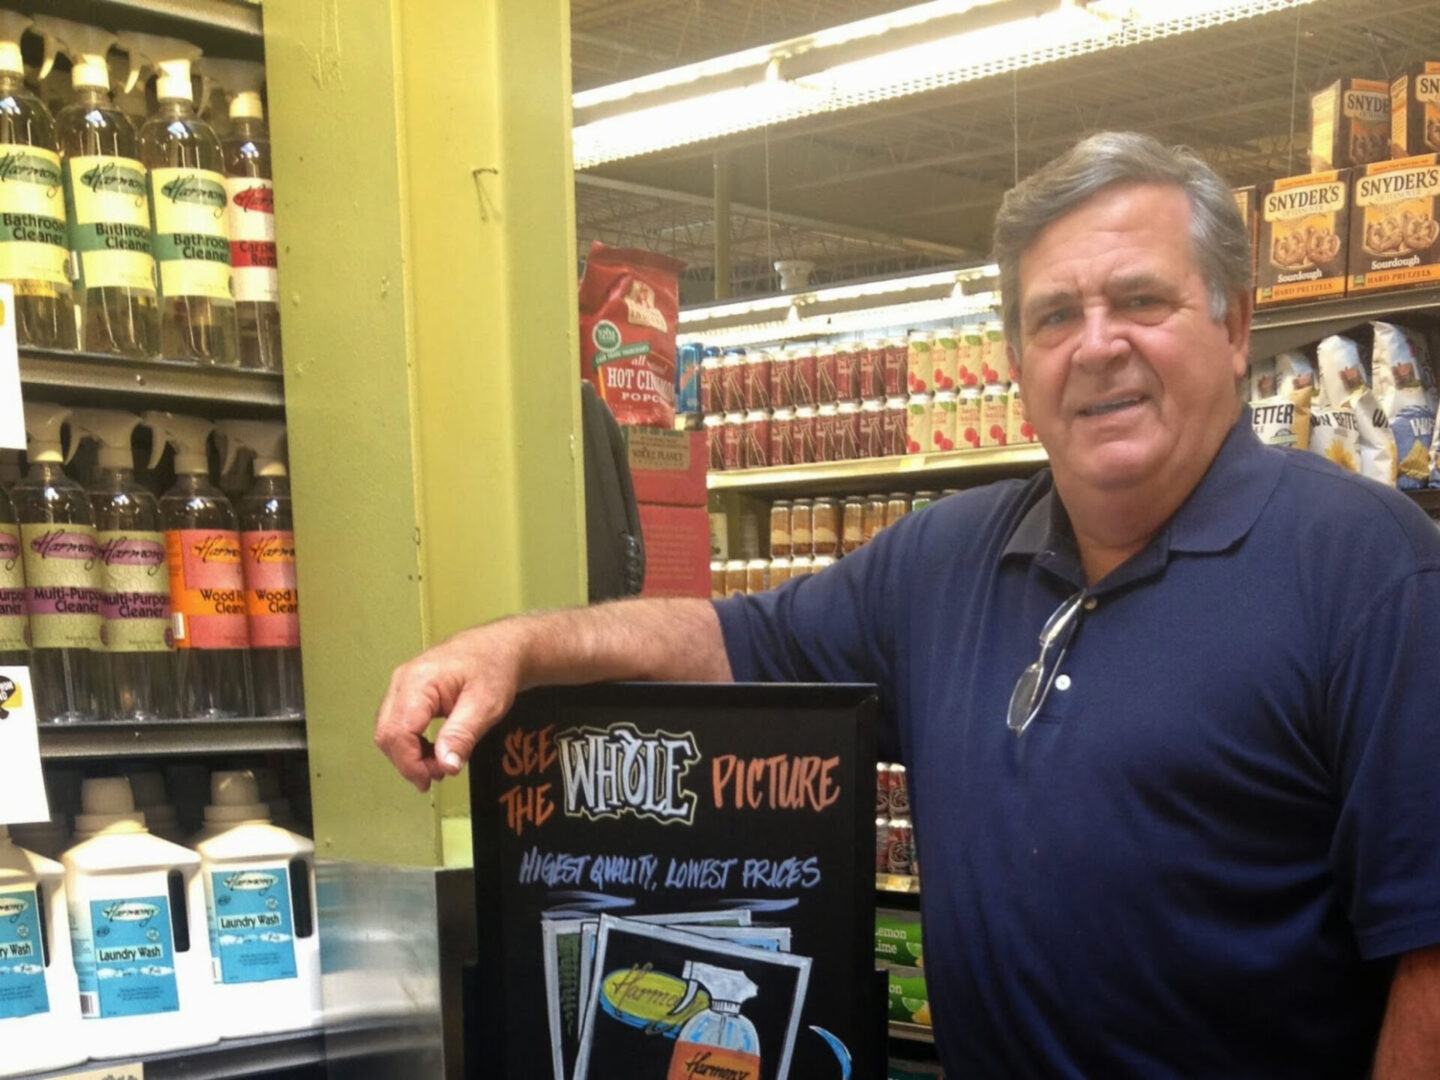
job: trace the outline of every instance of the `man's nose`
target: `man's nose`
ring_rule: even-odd
[[[1129,344],[1108,305],[1098,304],[1085,307],[1081,331],[1073,359],[1080,367],[1099,368],[1107,367],[1128,354]]]

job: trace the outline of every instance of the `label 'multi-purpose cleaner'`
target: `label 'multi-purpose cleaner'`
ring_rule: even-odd
[[[28,623],[25,600],[23,560],[19,530],[13,507],[7,494],[0,490],[0,661],[21,657],[29,648]]]

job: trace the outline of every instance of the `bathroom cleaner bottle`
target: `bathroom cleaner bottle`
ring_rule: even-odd
[[[157,771],[136,771],[128,774],[135,808],[144,814],[147,829],[154,835],[173,843],[185,845],[184,830],[180,827],[175,808],[169,801],[163,774]]]
[[[223,420],[214,425],[224,454],[223,476],[242,451],[253,452],[255,483],[237,504],[240,527],[256,715],[294,717],[304,715],[294,531],[288,475],[284,457],[286,428],[278,422]]]
[[[223,151],[213,129],[194,112],[191,65],[200,55],[199,48],[184,41],[124,31],[116,36],[130,55],[131,71],[127,91],[143,65],[156,69],[158,105],[139,133],[141,161],[149,171],[154,256],[158,267],[161,304],[161,350],[166,357],[232,367],[239,363],[235,306],[230,289],[230,261]]]
[[[42,75],[49,71],[57,51],[71,58],[74,98],[56,117],[71,248],[79,274],[75,289],[80,321],[80,347],[86,351],[141,358],[160,354],[159,317],[146,171],[140,159],[138,132],[130,118],[113,103],[107,54],[118,41],[109,31],[53,17],[36,16],[33,27],[46,40]]]
[[[29,652],[29,629],[25,593],[24,570],[20,532],[14,506],[4,489],[0,487],[0,666],[28,666],[30,661]]]
[[[19,41],[32,19],[14,12],[0,11],[0,280],[14,286],[16,330],[19,346],[74,349],[77,341],[59,150],[53,117],[48,108],[26,87]]]
[[[98,470],[88,492],[96,523],[103,578],[101,605],[105,651],[96,659],[105,670],[103,714],[113,719],[144,721],[176,715],[172,694],[174,682],[174,648],[165,542],[158,499],[135,479],[131,439],[142,418],[131,413],[76,408],[71,414],[72,446],[91,438],[99,444]]]
[[[267,806],[260,801],[256,781],[249,772],[212,773],[212,798],[205,812],[205,826],[194,845],[202,861],[215,979],[215,1008],[222,1037],[245,1037],[317,1026],[321,1016],[321,985],[313,865],[313,844],[305,838],[271,824]]]
[[[29,470],[10,492],[20,527],[31,641],[31,674],[39,722],[67,722],[95,717],[96,661],[101,644],[101,568],[93,511],[83,488],[63,472],[62,430],[71,410],[57,405],[25,402]]]
[[[255,61],[205,59],[198,64],[203,87],[218,82],[228,99],[229,133],[222,138],[228,203],[232,292],[236,303],[241,367],[274,371],[282,370],[277,257],[269,131],[265,120],[261,93],[265,78],[263,66]]]
[[[82,793],[83,813],[77,816],[76,829],[93,835],[62,855],[85,1046],[94,1058],[145,1055],[217,1042],[199,855],[150,834],[134,804],[128,781],[123,778],[85,780]]]
[[[674,1011],[680,1013],[693,1001],[699,987],[703,986],[710,998],[709,1006],[686,1022],[678,1033],[667,1080],[691,1080],[697,1073],[696,1064],[703,1064],[707,1075],[731,1077],[735,1080],[758,1080],[761,1076],[761,1050],[755,1025],[740,1013],[740,1004],[756,995],[758,987],[742,972],[687,960],[682,974],[687,983],[686,996]]]
[[[167,444],[175,449],[175,485],[159,500],[165,535],[176,650],[176,705],[181,717],[230,718],[251,713],[247,669],[248,636],[238,520],[233,506],[209,479],[206,446],[212,424],[206,420],[161,412],[146,412],[142,421],[155,435],[150,468],[156,467]]]
[[[61,1068],[84,1061],[87,1055],[81,1039],[78,989],[70,948],[63,866],[14,844],[6,825],[0,825],[0,1047],[0,1078]]]

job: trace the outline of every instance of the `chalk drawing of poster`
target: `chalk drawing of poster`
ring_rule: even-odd
[[[601,1080],[622,1075],[636,1080],[714,1077],[730,1080],[787,1080],[809,981],[811,958],[709,938],[673,927],[602,915],[599,921],[595,968],[583,1021],[574,1080]]]

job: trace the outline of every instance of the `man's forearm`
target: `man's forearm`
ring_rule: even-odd
[[[1407,954],[1400,958],[1392,984],[1385,1018],[1379,1038],[1372,1076],[1374,1080],[1431,1080],[1440,1075],[1440,945]]]
[[[639,599],[613,602],[586,608],[519,617],[509,624],[519,643],[519,689],[548,685],[622,680],[730,682],[732,675],[717,615],[709,601],[686,599]]]

